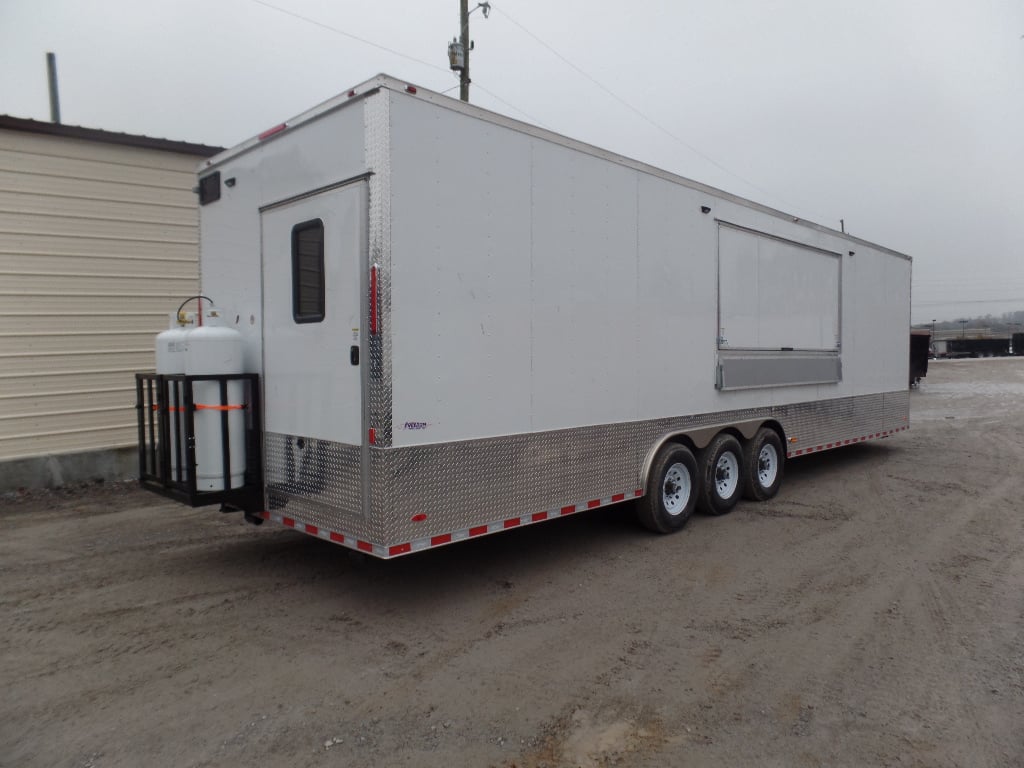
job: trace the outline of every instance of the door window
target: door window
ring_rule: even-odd
[[[322,220],[316,219],[295,225],[292,230],[292,277],[293,317],[296,323],[310,323],[323,322],[325,315],[324,244],[324,228]]]

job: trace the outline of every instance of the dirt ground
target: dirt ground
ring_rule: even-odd
[[[494,766],[500,768],[630,766],[1023,766],[1024,744],[1024,358],[934,363],[919,391],[913,391],[911,432],[792,461],[779,497],[765,504],[743,503],[726,518],[694,517],[681,534],[661,537],[639,529],[623,505],[387,562],[366,559],[272,523],[256,528],[212,509],[190,510],[122,485],[5,498],[0,508],[0,766]]]

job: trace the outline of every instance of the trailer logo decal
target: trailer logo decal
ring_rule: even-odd
[[[423,430],[430,426],[429,422],[415,421],[406,421],[403,426],[403,430]]]

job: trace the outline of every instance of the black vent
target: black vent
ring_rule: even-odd
[[[205,205],[220,199],[221,195],[221,176],[219,171],[218,171],[199,179],[199,199],[200,205]]]

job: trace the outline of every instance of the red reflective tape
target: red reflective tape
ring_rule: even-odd
[[[634,491],[634,495],[635,497],[639,497],[643,496],[643,491],[642,489],[638,489]]]
[[[521,525],[521,518],[516,518],[508,519],[503,522],[503,527],[506,529],[515,527]]]
[[[417,513],[411,517],[411,521],[416,522],[422,522],[427,520],[427,515],[424,513]]]
[[[291,527],[295,527],[295,520],[291,518],[287,517],[282,517],[282,523],[286,526]]]
[[[389,547],[388,552],[390,556],[398,555],[410,552],[411,550],[411,543],[403,543],[405,544],[396,545]]]
[[[623,501],[625,498],[625,494],[621,493],[620,494],[616,494],[611,497],[611,500],[613,503]]]
[[[258,513],[259,514],[257,515],[265,520],[269,520],[270,518],[270,513],[267,511],[262,511]]]
[[[430,546],[436,546],[449,543],[452,541],[452,534],[443,534],[441,535],[435,536],[430,539]]]
[[[574,513],[576,510],[576,505],[563,506],[560,511],[561,515],[566,515]]]
[[[368,432],[368,440],[370,445],[375,445],[376,439],[375,432],[375,428],[370,428]]]
[[[469,529],[469,536],[473,537],[485,534],[488,532],[488,528],[487,524],[482,526],[477,526]]]
[[[195,410],[210,410],[225,411],[240,410],[247,407],[243,404],[217,405],[195,404],[194,406]]]
[[[372,545],[368,542],[363,541],[359,540],[357,544],[358,549],[364,551],[368,552],[372,552]]]
[[[803,454],[803,449],[799,449],[792,454],[795,456],[799,456]]]
[[[587,502],[587,508],[590,509],[596,508],[601,506],[601,500],[591,500]]]
[[[345,536],[339,533],[334,532],[330,532],[329,535],[330,540],[337,543],[344,543],[345,539]]]
[[[531,522],[537,522],[542,521],[548,518],[548,512],[539,512],[531,514]]]
[[[822,445],[818,445],[814,450],[820,451],[824,449]]]
[[[850,439],[846,439],[843,444],[846,445],[850,444],[851,442],[851,440]]]
[[[318,535],[318,529],[316,525],[305,524],[305,532],[312,535]]]

